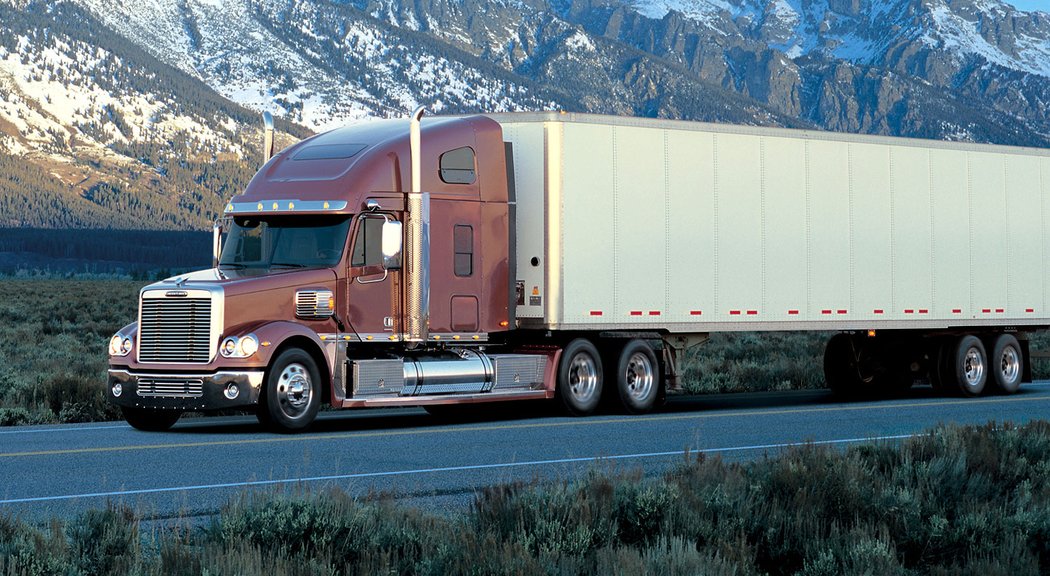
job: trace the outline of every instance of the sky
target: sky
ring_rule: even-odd
[[[1050,0],[1004,0],[1007,2],[1023,10],[1039,10],[1047,12],[1050,12]]]

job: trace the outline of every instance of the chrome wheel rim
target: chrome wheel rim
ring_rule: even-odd
[[[631,355],[628,361],[625,373],[626,392],[631,399],[637,401],[646,401],[654,388],[655,376],[652,363],[646,354],[638,352]]]
[[[293,363],[285,367],[279,377],[277,385],[277,398],[279,406],[284,414],[293,419],[301,417],[307,410],[310,404],[312,388],[309,372],[303,364]]]
[[[964,376],[967,387],[976,388],[982,381],[984,373],[984,361],[983,356],[976,347],[970,347],[965,354],[964,365]]]
[[[1006,346],[1003,350],[1000,360],[1000,371],[1002,382],[1007,385],[1011,385],[1015,383],[1020,375],[1020,360],[1016,349],[1011,346]]]
[[[573,359],[569,367],[569,384],[572,397],[580,404],[586,404],[595,394],[598,383],[597,367],[595,361],[589,354],[579,353]]]

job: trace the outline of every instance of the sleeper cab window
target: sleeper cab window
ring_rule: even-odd
[[[454,272],[457,277],[470,277],[473,273],[473,230],[471,226],[465,225],[456,225],[454,228]]]
[[[352,267],[377,266],[382,265],[383,261],[382,248],[382,229],[385,219],[381,217],[369,216],[363,216],[360,221],[354,242],[351,263]]]
[[[443,182],[451,184],[473,184],[476,180],[475,157],[474,149],[468,147],[462,147],[444,153],[440,157],[440,177]]]

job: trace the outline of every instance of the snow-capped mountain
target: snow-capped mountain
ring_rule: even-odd
[[[788,126],[1050,147],[1050,14],[1019,11],[1000,0],[412,0],[0,0],[0,207],[0,224],[204,228],[228,196],[242,186],[258,163],[258,113],[266,109],[281,118],[284,142],[347,122],[401,115],[422,104],[432,113],[550,109]],[[18,211],[31,194],[48,199],[49,216],[29,216]]]

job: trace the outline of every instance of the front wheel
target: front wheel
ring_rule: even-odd
[[[267,374],[266,383],[258,414],[260,422],[276,432],[295,432],[306,428],[314,421],[320,405],[321,389],[319,371],[311,355],[299,348],[291,348],[281,353],[273,362]]]
[[[173,410],[163,410],[143,408],[126,407],[122,406],[121,411],[124,418],[132,427],[142,431],[159,432],[168,430],[177,422],[181,415],[181,411]]]

